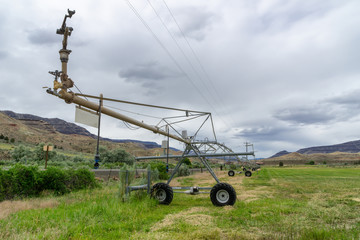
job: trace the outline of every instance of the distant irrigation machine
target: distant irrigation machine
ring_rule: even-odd
[[[238,157],[251,155],[254,156],[254,151],[238,152],[234,152],[223,144],[217,142],[212,119],[211,113],[151,105],[105,98],[101,94],[100,97],[71,92],[70,88],[74,87],[74,82],[68,77],[67,70],[67,64],[71,50],[67,50],[67,39],[71,35],[73,28],[65,26],[67,18],[71,18],[75,11],[68,10],[68,14],[64,18],[61,28],[57,30],[57,34],[63,35],[62,48],[59,52],[63,70],[50,72],[55,78],[53,88],[48,88],[47,93],[54,95],[64,100],[68,104],[73,103],[83,110],[94,113],[98,115],[103,114],[124,121],[124,123],[134,125],[164,136],[178,141],[185,145],[182,155],[175,156],[171,155],[163,156],[137,157],[136,160],[145,159],[178,158],[179,160],[166,183],[156,183],[149,189],[150,183],[146,186],[135,186],[129,190],[146,189],[147,187],[149,193],[158,200],[160,204],[170,204],[173,198],[173,193],[177,191],[190,194],[209,193],[202,190],[210,190],[210,199],[215,206],[233,205],[236,201],[236,193],[233,187],[229,184],[220,181],[208,162],[208,158],[235,158],[242,163],[244,167],[251,169],[250,163]],[[170,187],[170,183],[186,158],[198,158],[215,180],[216,184],[212,187]],[[113,110],[103,105],[104,101],[109,101],[135,105],[150,108],[154,108],[176,112],[181,112],[181,115],[162,118],[158,124],[154,125],[147,124],[143,122]],[[187,135],[187,131],[177,129],[178,124],[202,118],[200,125],[191,137]],[[214,140],[210,140],[206,139],[202,141],[197,140],[198,134],[206,123],[211,126]],[[99,164],[99,153],[97,147],[97,153],[95,157],[95,167]],[[94,98],[99,100],[98,103],[89,101],[88,98]],[[99,118],[99,127],[100,125],[100,116]]]

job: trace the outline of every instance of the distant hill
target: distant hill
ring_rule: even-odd
[[[318,146],[299,149],[296,153],[305,154],[318,154],[334,153],[338,152],[347,153],[359,153],[360,151],[360,140],[354,140],[356,141],[351,141],[343,143],[325,146]],[[270,157],[268,158],[274,158],[283,156],[292,153],[285,150],[284,150],[277,153]]]
[[[53,128],[53,131],[56,131],[60,133],[69,135],[70,134],[74,134],[91,137],[92,138],[96,138],[97,136],[91,133],[86,129],[73,123],[68,122],[58,118],[45,118],[34,115],[28,114],[17,113],[10,111],[0,111],[1,112],[14,119],[21,121],[25,124],[45,128],[46,125],[49,128]],[[150,149],[157,148],[161,148],[161,146],[155,142],[134,140],[128,139],[117,139],[101,138],[105,141],[110,141],[116,143],[134,143],[144,147],[145,148]],[[179,151],[179,150],[172,148],[172,150]]]
[[[301,149],[295,152],[289,152],[284,150],[266,159],[267,164],[275,164],[281,161],[288,164],[302,164],[307,163],[312,160],[318,163],[331,162],[335,163],[346,162],[360,162],[360,140],[356,140],[339,144],[324,146],[318,146],[306,148]]]
[[[305,148],[299,150],[296,152],[303,154],[307,154],[324,153],[343,152],[352,153],[356,153],[360,152],[360,140],[355,140],[357,141],[352,141],[339,144],[332,145],[326,146],[320,146]]]
[[[289,154],[291,153],[285,150],[284,150],[282,151],[281,151],[277,153],[270,157],[268,158],[273,158],[278,157]]]

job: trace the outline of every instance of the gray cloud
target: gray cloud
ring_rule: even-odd
[[[254,142],[265,141],[277,141],[285,139],[289,137],[284,137],[287,135],[296,130],[294,129],[296,128],[290,128],[285,126],[281,126],[277,124],[273,124],[273,125],[262,126],[256,127],[251,127],[242,129],[238,129],[234,135],[232,136],[235,138],[239,138],[239,137],[247,139],[249,139]]]
[[[8,54],[7,52],[3,51],[0,50],[0,60],[7,58]]]
[[[323,108],[319,108],[320,106],[316,107],[310,106],[306,107],[298,107],[281,109],[272,116],[280,120],[298,124],[325,124],[335,119],[337,117],[336,116],[323,106]]]
[[[35,29],[37,30],[33,30],[28,33],[28,37],[29,41],[33,44],[40,45],[47,44],[51,44],[58,43],[60,38],[59,35],[54,34],[57,32],[47,29]]]
[[[344,95],[334,97],[327,100],[326,101],[330,103],[342,105],[345,107],[352,109],[355,107],[359,107],[360,105],[360,89],[356,89],[356,90],[342,94]]]
[[[41,0],[34,2],[20,0],[21,4],[16,1],[7,1],[0,11],[0,28],[4,34],[0,39],[1,83],[9,86],[0,90],[4,101],[0,101],[2,108],[34,114],[45,114],[49,117],[57,117],[72,121],[73,106],[66,105],[43,92],[40,87],[51,84],[52,78],[46,71],[60,68],[59,53],[62,37],[54,33],[61,24],[66,10],[71,4],[77,13],[67,24],[75,29],[67,45],[72,50],[68,69],[70,75],[82,92],[94,95],[102,93],[106,96],[140,102],[212,112],[220,141],[231,147],[250,141],[254,143],[259,157],[265,157],[284,149],[291,151],[314,145],[323,145],[355,140],[359,105],[360,87],[358,79],[360,72],[358,65],[360,59],[359,42],[360,30],[359,1],[325,1],[321,0],[305,1],[268,0],[264,1],[212,1],[168,1],[169,6],[207,73],[203,73],[187,45],[180,36],[177,28],[162,1],[151,1],[177,39],[200,76],[197,76],[185,59],[146,1],[135,1],[134,6],[191,80],[187,79],[179,70],[129,7],[121,1],[109,0],[108,4],[88,4],[83,0],[75,1],[65,0],[57,2]],[[109,127],[104,124],[104,137],[131,138],[144,140],[153,139],[153,133],[123,132],[123,128]],[[215,89],[209,83],[206,74],[211,78]],[[49,112],[50,106],[56,106],[56,111]],[[25,96],[24,91],[38,97]],[[128,111],[137,111],[130,106]]]
[[[197,7],[187,7],[185,8],[181,8],[178,12],[177,16],[180,20],[182,30],[187,37],[195,39],[199,41],[203,41],[206,35],[206,31],[211,28],[212,24],[214,24],[217,18],[215,14],[204,9]]]
[[[147,62],[149,63],[135,65],[122,70],[119,72],[119,76],[126,79],[126,81],[133,82],[140,82],[146,84],[144,85],[146,88],[147,84],[152,84],[163,80],[169,78],[179,77],[181,75],[180,74],[164,66],[161,66],[159,63],[155,62]]]

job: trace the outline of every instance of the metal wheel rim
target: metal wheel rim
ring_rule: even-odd
[[[166,198],[166,191],[162,189],[159,189],[156,193],[156,198],[160,201],[164,201]]]
[[[225,190],[220,190],[216,193],[216,197],[217,201],[224,204],[225,203],[227,203],[230,197],[229,193]]]

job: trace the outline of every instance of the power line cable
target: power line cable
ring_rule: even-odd
[[[199,58],[194,50],[191,45],[183,31],[175,17],[171,10],[167,4],[165,0],[163,0],[163,2],[166,7],[172,18],[179,30],[182,36],[187,44],[193,55],[200,67],[202,71],[205,75],[208,80],[209,83],[215,93],[215,94],[219,100],[220,104],[224,107],[223,109],[225,109],[225,105],[213,82],[211,78],[205,69]],[[229,115],[231,118],[233,122],[234,122],[233,118]]]
[[[129,0],[126,0],[127,3],[130,8],[143,24],[146,28],[152,35],[158,43],[163,49],[174,63],[178,68],[184,75],[186,78],[191,84],[198,92],[208,105],[216,112],[216,110],[213,106],[208,100],[205,96],[195,84],[184,70],[172,55],[170,52],[161,41],[157,36],[152,30],[151,28],[141,16],[134,6],[133,6]]]

